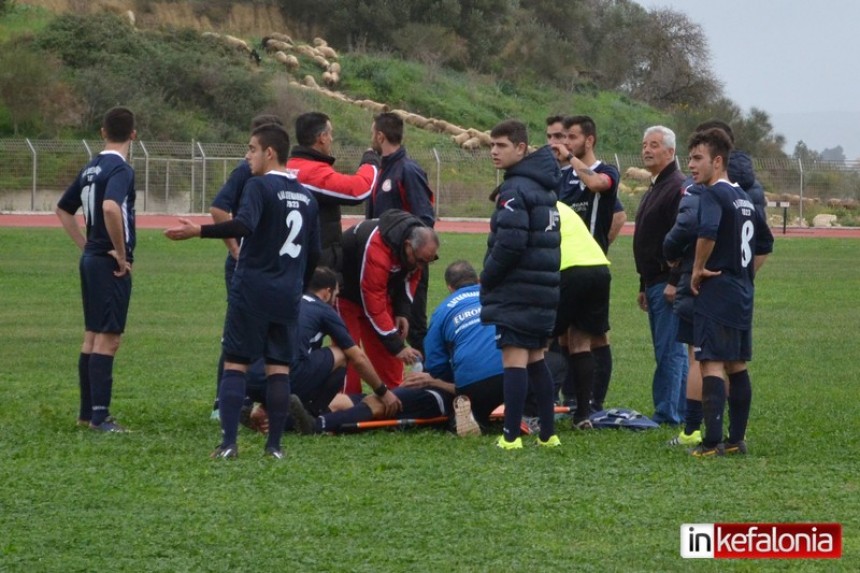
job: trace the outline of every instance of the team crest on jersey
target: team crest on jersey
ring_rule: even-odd
[[[393,186],[392,183],[391,179],[386,179],[383,183],[381,189],[384,192],[389,192],[391,191]]]

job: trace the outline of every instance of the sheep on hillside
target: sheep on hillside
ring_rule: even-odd
[[[317,46],[317,51],[324,57],[331,60],[335,60],[338,59],[338,54],[334,49],[329,46]]]
[[[639,181],[646,182],[650,182],[651,174],[648,170],[640,168],[634,167],[629,167],[625,172],[625,177]]]
[[[284,64],[287,70],[291,72],[297,70],[299,67],[299,61],[295,56],[291,54],[287,54],[281,51],[278,51],[273,54],[274,59],[280,63]]]

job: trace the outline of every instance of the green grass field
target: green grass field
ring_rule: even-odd
[[[208,420],[224,309],[223,248],[218,241],[169,242],[156,231],[140,231],[129,327],[116,363],[113,413],[135,433],[101,436],[73,426],[77,411],[76,363],[82,328],[75,248],[60,229],[0,229],[0,561],[0,571],[503,571],[858,570],[860,566],[860,428],[856,361],[860,344],[858,240],[777,239],[776,252],[759,275],[752,374],[754,393],[748,457],[699,461],[664,445],[673,430],[576,432],[561,426],[561,449],[502,452],[493,447],[493,436],[465,440],[435,431],[379,432],[339,437],[285,437],[286,461],[262,460],[262,437],[242,429],[238,461],[214,464],[207,456],[219,439],[217,426]],[[690,562],[679,557],[679,526],[683,523],[832,521],[843,523],[843,559],[837,562]],[[653,367],[646,316],[634,307],[637,286],[628,237],[613,246],[612,338],[616,367],[607,403],[650,413],[650,378]],[[445,264],[461,256],[480,264],[485,237],[445,234],[431,281],[431,305],[442,299]]]

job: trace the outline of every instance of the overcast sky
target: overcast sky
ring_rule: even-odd
[[[746,112],[753,106],[767,112],[776,132],[786,136],[785,151],[791,155],[798,140],[803,140],[809,148],[818,151],[842,145],[847,159],[860,159],[860,68],[857,47],[860,43],[860,0],[816,0],[809,2],[790,0],[771,2],[756,0],[720,0],[712,3],[695,0],[635,0],[648,9],[667,7],[686,14],[691,21],[701,25],[709,41],[712,69],[724,85],[724,92]]]

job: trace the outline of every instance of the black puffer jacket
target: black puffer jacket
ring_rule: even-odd
[[[560,236],[554,189],[558,186],[561,175],[556,160],[549,147],[545,146],[528,156],[505,172],[504,181],[491,195],[497,206],[491,218],[487,252],[481,277],[482,322],[498,325],[532,336],[542,337],[549,336],[553,328],[559,298]]]

